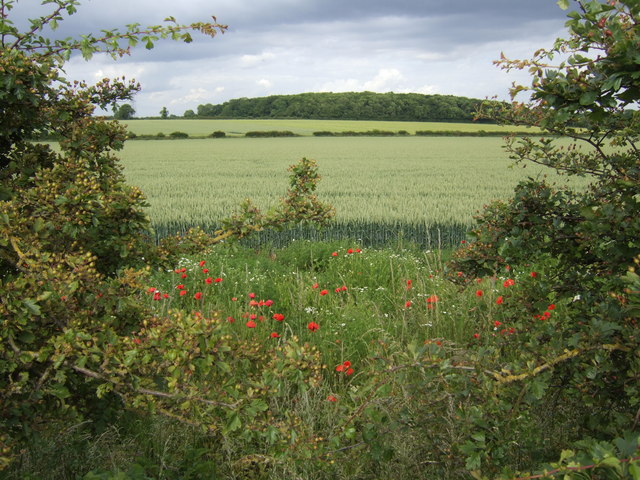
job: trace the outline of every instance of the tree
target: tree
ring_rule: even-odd
[[[493,203],[479,215],[477,228],[471,234],[474,241],[458,251],[449,267],[458,281],[468,281],[478,276],[503,274],[506,270],[535,272],[544,279],[510,300],[521,331],[519,346],[521,367],[503,366],[504,375],[497,379],[493,403],[500,408],[518,409],[518,428],[522,430],[535,423],[531,413],[537,408],[544,409],[550,425],[567,424],[562,411],[574,412],[570,420],[573,440],[584,438],[610,439],[638,429],[640,410],[637,383],[640,373],[638,358],[640,283],[636,270],[640,260],[640,111],[640,76],[637,71],[640,55],[640,5],[636,0],[574,1],[576,8],[568,14],[569,39],[558,39],[550,50],[539,49],[531,60],[511,60],[504,56],[496,63],[506,69],[527,70],[531,76],[531,85],[515,85],[511,91],[513,102],[507,105],[489,104],[479,115],[505,123],[541,128],[541,139],[510,137],[505,148],[516,162],[546,165],[561,174],[588,177],[592,183],[586,190],[561,189],[541,179],[529,179],[518,186],[511,201]],[[540,316],[540,309],[549,303],[562,305],[562,318],[551,323]],[[488,430],[500,431],[497,410],[487,406],[482,416]],[[496,443],[483,449],[485,460],[506,447]],[[531,95],[528,102],[515,101],[523,91]],[[571,2],[560,0],[559,5],[566,9]],[[545,405],[563,406],[546,410]]]
[[[114,107],[114,118],[120,120],[128,120],[134,117],[135,113],[135,109],[129,104],[124,104],[118,107]]]
[[[140,42],[150,49],[160,37],[190,42],[193,30],[213,37],[227,28],[214,22],[180,25],[170,16],[165,25],[142,28],[136,23],[123,30],[103,31],[101,36],[87,35],[79,39],[48,39],[41,34],[46,27],[55,28],[65,14],[73,15],[80,2],[73,0],[51,2],[51,13],[31,20],[27,31],[19,31],[9,17],[16,0],[1,0],[0,80],[4,86],[0,99],[0,314],[0,467],[8,461],[12,447],[36,432],[40,423],[52,418],[78,418],[91,409],[99,385],[88,383],[81,373],[84,362],[75,342],[94,337],[94,346],[103,342],[99,338],[127,336],[140,318],[144,309],[126,296],[134,290],[144,272],[132,270],[150,250],[145,235],[149,224],[143,209],[146,203],[140,190],[126,185],[114,152],[122,147],[126,132],[121,125],[92,116],[96,107],[105,108],[130,99],[139,88],[136,83],[105,79],[95,85],[68,82],[62,75],[63,64],[75,53],[87,58],[100,51],[119,58]],[[29,141],[32,136],[52,132],[60,137],[60,151]],[[134,112],[126,103],[117,112]],[[108,395],[104,407],[118,399]]]
[[[160,110],[160,115],[162,119],[167,119],[169,115],[168,109],[166,107],[162,107],[161,112]]]

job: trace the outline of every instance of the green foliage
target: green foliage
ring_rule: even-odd
[[[207,104],[197,106],[197,116],[203,118],[280,118],[331,119],[413,121],[430,121],[469,122],[473,120],[473,113],[481,100],[445,95],[434,95],[361,92],[333,93],[307,93],[292,95],[275,95],[266,97],[233,99],[218,105]]]
[[[179,131],[175,131],[169,134],[170,139],[171,138],[176,139],[180,139],[189,138],[189,136],[187,133]]]
[[[296,135],[290,131],[249,131],[245,133],[245,137],[259,138],[268,137],[292,137]]]
[[[114,107],[114,118],[118,120],[129,120],[133,118],[135,114],[135,109],[129,104],[122,104],[124,105]]]
[[[545,133],[571,138],[570,145],[551,138],[511,138],[506,145],[513,160],[548,166],[565,175],[590,177],[592,184],[585,192],[560,189],[541,181],[529,180],[519,185],[511,201],[493,204],[479,215],[472,242],[458,252],[450,266],[452,277],[464,283],[478,276],[496,274],[507,266],[513,270],[529,269],[545,279],[536,289],[518,290],[517,297],[502,298],[518,317],[539,319],[535,328],[529,327],[520,344],[520,361],[504,368],[496,378],[494,403],[482,407],[477,417],[478,436],[464,447],[468,469],[491,472],[489,462],[498,466],[508,449],[508,436],[490,437],[490,432],[534,429],[533,414],[541,409],[556,424],[571,424],[571,441],[589,437],[607,441],[637,427],[640,402],[635,385],[640,374],[637,352],[638,312],[629,306],[637,303],[638,291],[635,270],[640,253],[640,223],[636,217],[640,207],[640,157],[636,146],[640,134],[638,110],[631,109],[640,99],[640,77],[636,74],[640,43],[637,1],[613,1],[605,2],[576,2],[579,8],[568,15],[569,40],[558,40],[550,51],[539,50],[531,61],[512,61],[503,57],[498,63],[505,68],[527,69],[532,77],[531,87],[514,86],[512,96],[524,91],[531,92],[531,104],[514,103],[508,108],[490,106],[482,113],[502,122],[541,127]],[[573,453],[564,453],[557,472],[568,472],[575,461]],[[562,321],[554,321],[555,312],[542,313],[546,302],[562,306]],[[497,413],[503,408],[513,413],[517,407],[518,425]],[[560,54],[566,59],[555,66],[547,63]],[[575,412],[564,418],[563,409]],[[580,405],[588,410],[576,415]],[[610,466],[617,462],[612,455]]]

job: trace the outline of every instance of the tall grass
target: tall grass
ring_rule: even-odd
[[[458,241],[460,225],[471,225],[473,214],[489,201],[509,198],[516,183],[527,176],[541,175],[541,169],[506,168],[511,162],[501,147],[503,141],[498,138],[412,137],[397,138],[306,137],[286,138],[128,142],[122,154],[125,173],[130,183],[140,186],[151,204],[148,213],[159,234],[172,233],[197,225],[214,228],[220,219],[229,215],[244,198],[250,197],[264,210],[275,204],[287,188],[287,166],[306,156],[318,161],[323,178],[319,186],[319,198],[335,206],[337,226],[331,231],[342,231],[352,238],[370,238],[368,233],[381,232],[383,238],[397,237],[398,230],[421,232],[451,226],[453,233],[444,235]],[[423,234],[409,235],[415,242]],[[314,238],[310,232],[305,238]]]

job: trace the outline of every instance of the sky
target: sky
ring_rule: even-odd
[[[565,35],[566,13],[557,6],[554,0],[108,0],[83,0],[76,14],[60,23],[57,35],[72,36],[114,28],[136,22],[146,25],[160,24],[168,16],[174,16],[178,22],[210,21],[212,16],[229,28],[224,34],[211,38],[196,34],[191,44],[161,40],[152,51],[139,46],[131,55],[116,61],[105,55],[97,55],[90,62],[74,56],[65,67],[67,78],[94,82],[106,77],[124,77],[140,82],[142,89],[131,103],[139,116],[157,116],[163,107],[180,117],[188,109],[196,111],[199,104],[218,104],[234,98],[315,92],[361,91],[457,95],[475,98],[496,97],[507,100],[509,87],[514,81],[526,83],[527,75],[521,72],[506,73],[491,63],[503,53],[510,58],[529,58],[538,48],[551,46],[556,38]],[[16,16],[31,16],[38,11],[40,0],[20,0],[15,11]]]

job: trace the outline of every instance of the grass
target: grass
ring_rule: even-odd
[[[287,167],[303,157],[317,159],[322,177],[318,190],[320,199],[335,206],[338,225],[353,225],[342,229],[347,237],[364,239],[383,229],[393,232],[406,225],[469,225],[475,212],[492,200],[509,198],[517,182],[528,176],[542,175],[543,169],[506,168],[512,163],[502,149],[502,141],[498,138],[420,137],[391,138],[303,138],[173,140],[128,142],[121,154],[128,182],[141,187],[151,205],[148,211],[153,224],[159,230],[171,233],[196,225],[211,226],[234,211],[241,201],[249,196],[263,210],[275,204],[287,188]]]
[[[496,319],[508,326],[507,316],[496,303],[497,295],[506,295],[501,279],[483,279],[463,290],[442,277],[447,251],[363,249],[355,243],[294,241],[285,249],[255,251],[244,247],[220,247],[205,255],[180,260],[171,271],[156,271],[141,292],[139,301],[146,303],[158,318],[173,310],[196,311],[205,318],[219,317],[227,334],[242,342],[254,342],[266,352],[291,340],[317,349],[322,367],[320,384],[304,390],[278,392],[268,396],[272,412],[299,420],[298,432],[307,432],[320,447],[333,452],[330,460],[320,462],[277,460],[275,464],[264,464],[269,446],[244,440],[241,431],[223,436],[205,434],[189,426],[158,416],[145,416],[123,412],[114,424],[105,428],[89,424],[79,425],[53,437],[41,437],[4,477],[8,479],[40,478],[57,479],[176,479],[180,478],[261,479],[294,478],[313,480],[349,478],[460,478],[461,458],[430,463],[432,453],[460,441],[455,430],[432,431],[430,415],[444,415],[437,424],[447,424],[446,404],[437,403],[438,413],[433,408],[434,399],[420,373],[403,372],[402,383],[371,398],[373,381],[394,365],[400,367],[423,350],[455,359],[458,354],[495,334]],[[392,452],[393,461],[381,461],[375,447],[359,440],[370,416],[375,421],[381,414],[385,448]],[[511,346],[510,337],[504,337],[503,362],[519,354]],[[336,367],[348,361],[354,370],[351,375],[336,371]],[[331,448],[336,432],[347,448]],[[251,305],[251,300],[272,300],[272,305]],[[168,296],[156,301],[148,287]],[[383,422],[387,416],[399,424],[390,429]],[[517,282],[528,273],[509,272]],[[308,329],[309,322],[316,322],[320,328],[313,332]],[[285,316],[279,321],[273,318],[276,313]],[[351,415],[363,418],[351,423]],[[221,279],[207,284],[206,278]],[[180,287],[188,293],[181,297]],[[193,298],[198,291],[203,298]]]

